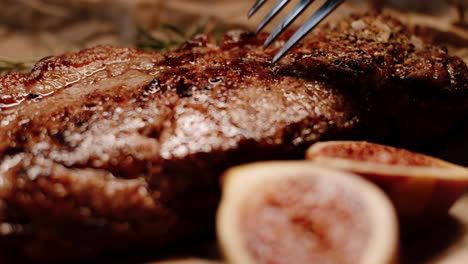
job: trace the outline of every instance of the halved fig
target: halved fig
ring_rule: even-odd
[[[306,158],[320,165],[343,170],[361,175],[379,185],[391,198],[403,223],[408,224],[416,223],[420,225],[446,216],[449,209],[468,187],[468,169],[436,158],[402,149],[372,143],[361,141],[332,141],[316,143],[309,148],[306,154]]]
[[[379,188],[359,177],[351,174],[321,167],[308,162],[267,162],[241,166],[230,170],[225,174],[222,197],[217,217],[217,231],[220,244],[228,263],[242,264],[265,263],[271,264],[288,263],[302,264],[300,263],[379,264],[397,263],[398,231],[396,215],[389,199]]]

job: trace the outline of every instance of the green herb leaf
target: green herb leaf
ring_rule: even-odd
[[[10,73],[16,72],[20,72],[25,73],[30,72],[36,60],[15,61],[13,61],[6,59],[0,59],[0,76],[3,76]]]
[[[203,25],[198,25],[189,30],[184,31],[176,26],[168,24],[162,24],[157,31],[159,38],[151,34],[151,33],[140,27],[138,29],[138,35],[135,43],[135,47],[148,51],[158,51],[160,52],[169,51],[178,47],[183,43],[194,38],[200,34],[211,34],[216,41],[219,42],[226,31],[228,31],[230,27],[218,23],[215,21],[211,20]]]

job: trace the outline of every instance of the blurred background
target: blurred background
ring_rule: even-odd
[[[45,56],[55,55],[101,44],[125,46],[137,46],[150,49],[155,42],[148,44],[147,33],[165,43],[175,44],[196,33],[210,31],[221,32],[227,29],[236,27],[251,29],[260,21],[269,8],[265,6],[249,21],[245,15],[255,0],[85,0],[0,0],[0,58],[8,61],[21,62],[33,61]],[[370,6],[384,5],[384,12],[392,12],[411,25],[417,27],[418,32],[434,41],[449,47],[456,54],[468,60],[468,30],[461,20],[461,14],[468,14],[462,7],[468,6],[468,0],[353,0],[348,0],[328,21],[336,20],[350,12],[363,12]],[[293,7],[293,3],[283,10],[283,14]],[[276,0],[269,0],[268,5],[276,4]],[[309,15],[316,9],[313,7],[308,10]],[[303,14],[302,21],[308,14]],[[285,16],[280,15],[276,21]],[[323,0],[316,3],[321,4]]]

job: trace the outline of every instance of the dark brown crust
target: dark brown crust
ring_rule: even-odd
[[[142,52],[134,49],[99,47],[72,54],[45,59],[38,63],[31,74],[12,74],[0,79],[0,153],[1,243],[29,258],[46,260],[95,255],[111,249],[144,246],[156,247],[210,227],[218,196],[218,177],[221,171],[233,165],[256,160],[299,158],[309,144],[318,140],[358,138],[427,143],[453,129],[467,112],[468,68],[459,58],[448,56],[443,49],[412,45],[413,38],[400,23],[388,17],[352,17],[333,29],[323,30],[299,46],[278,65],[272,66],[269,62],[282,41],[265,51],[259,46],[267,36],[234,31],[227,34],[219,47],[203,36],[183,45],[179,50],[163,54]],[[48,254],[52,248],[56,254]]]

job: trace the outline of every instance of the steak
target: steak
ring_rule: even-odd
[[[387,16],[362,15],[352,17],[336,24],[326,26],[296,47],[277,65],[271,65],[271,59],[292,31],[266,51],[260,47],[267,36],[238,31],[228,32],[218,46],[207,36],[199,36],[168,53],[146,52],[130,48],[96,47],[79,52],[40,60],[30,74],[10,74],[0,79],[0,248],[6,255],[23,256],[26,260],[51,262],[103,254],[119,249],[126,250],[139,247],[160,248],[212,229],[219,193],[219,175],[230,166],[260,160],[302,158],[306,147],[319,140],[342,139],[363,139],[402,145],[414,148],[435,144],[458,128],[468,114],[468,67],[461,59],[448,55],[445,49],[424,44],[399,22]]]

